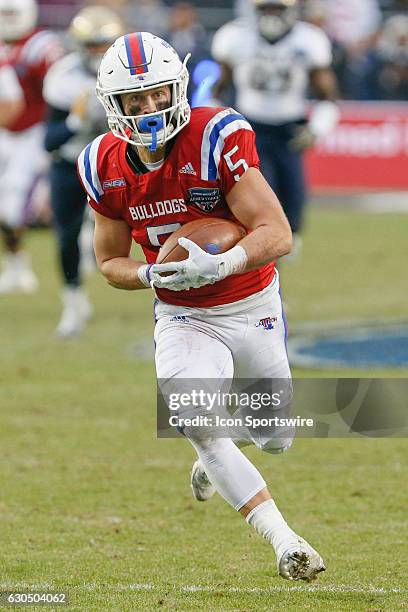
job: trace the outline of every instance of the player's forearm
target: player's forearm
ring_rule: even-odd
[[[247,261],[244,270],[256,268],[271,262],[289,253],[292,248],[292,234],[289,223],[276,196],[258,169],[250,167],[228,194],[227,201],[230,208],[235,217],[241,222],[243,226],[252,230],[237,244],[246,251]]]
[[[226,92],[230,86],[232,82],[232,71],[230,67],[225,64],[221,64],[221,73],[219,78],[214,85],[212,89],[212,97],[216,100],[222,100],[223,96]]]
[[[139,278],[138,271],[146,265],[136,261],[128,257],[118,257],[104,261],[98,263],[99,268],[105,278],[110,285],[118,289],[131,290],[146,289],[146,284]]]
[[[289,253],[292,249],[292,234],[289,227],[285,226],[279,228],[269,225],[265,225],[257,228],[238,243],[245,251],[247,255],[247,262],[245,270],[257,268],[267,264]]]
[[[11,125],[18,116],[22,111],[24,107],[24,103],[21,99],[13,102],[9,101],[0,101],[0,128],[6,128]]]
[[[325,69],[319,69],[313,70],[310,74],[310,82],[312,91],[318,100],[331,101],[335,102],[338,98],[338,89],[336,77],[334,73],[329,67]]]

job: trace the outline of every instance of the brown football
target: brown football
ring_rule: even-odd
[[[187,251],[178,244],[178,239],[182,237],[190,239],[208,253],[213,254],[220,254],[230,249],[246,235],[246,231],[244,227],[232,221],[218,218],[204,218],[195,220],[187,223],[171,234],[160,249],[156,263],[166,263],[180,261],[186,259],[188,255]],[[170,272],[163,275],[172,273]]]

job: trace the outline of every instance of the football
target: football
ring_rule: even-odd
[[[190,239],[208,253],[213,254],[219,254],[227,251],[237,244],[247,233],[244,227],[232,221],[218,218],[211,218],[207,219],[198,219],[187,223],[171,234],[160,249],[156,263],[166,263],[180,261],[186,259],[188,255],[187,251],[178,244],[178,239],[182,237]]]

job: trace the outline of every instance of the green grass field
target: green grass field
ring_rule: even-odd
[[[150,292],[129,293],[112,290],[97,274],[87,282],[96,310],[94,320],[80,339],[62,343],[51,336],[60,312],[53,239],[47,231],[34,231],[28,241],[41,283],[41,291],[33,297],[1,297],[0,392],[1,416],[0,447],[1,590],[65,590],[70,596],[69,610],[278,610],[393,611],[408,608],[407,569],[407,440],[361,439],[297,440],[291,451],[281,456],[270,456],[250,448],[248,454],[261,470],[289,523],[320,550],[327,563],[327,572],[313,586],[287,582],[277,577],[273,552],[219,496],[202,505],[194,502],[189,489],[189,472],[195,453],[185,440],[156,440],[154,367],[151,359],[152,313]],[[406,318],[407,278],[403,255],[406,249],[407,217],[402,215],[366,215],[350,212],[313,210],[310,216],[301,262],[282,268],[282,280],[292,326],[312,320]],[[380,374],[408,376],[406,371],[388,371]],[[326,374],[312,371],[297,371],[302,376]]]

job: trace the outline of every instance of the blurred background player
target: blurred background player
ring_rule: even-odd
[[[171,9],[169,13],[169,32],[167,36],[168,41],[181,57],[191,54],[189,65],[190,74],[193,74],[196,66],[203,60],[210,58],[210,53],[209,36],[199,19],[199,16],[195,7],[191,4],[187,2],[177,2]],[[194,85],[193,80],[189,82],[188,98],[191,100],[193,93]]]
[[[0,142],[0,222],[4,240],[5,252],[2,271],[0,275],[0,293],[19,292],[33,292],[37,287],[37,280],[32,270],[28,256],[21,249],[21,240],[26,222],[27,209],[34,186],[45,166],[45,156],[43,148],[43,120],[45,112],[45,103],[42,96],[43,79],[51,64],[63,54],[58,37],[52,32],[36,29],[37,15],[37,6],[34,0],[0,0],[0,37],[5,43],[5,50],[9,64],[14,68],[24,95],[24,105],[14,119],[1,131]]]
[[[319,138],[329,133],[335,126],[339,117],[339,111],[334,101],[336,97],[336,80],[330,67],[332,58],[329,39],[323,31],[309,23],[299,21],[297,0],[254,0],[253,5],[255,12],[252,18],[236,20],[225,25],[215,34],[212,45],[212,54],[222,67],[221,77],[214,89],[214,96],[220,99],[232,79],[236,89],[236,108],[248,118],[255,130],[262,172],[280,199],[296,239],[302,225],[302,212],[306,199],[302,152]],[[319,101],[313,107],[309,121],[306,120],[307,105],[306,100],[309,84]]]
[[[168,9],[162,0],[116,0],[115,7],[117,6],[124,21],[129,28],[128,31],[138,30],[141,31],[152,31],[159,36],[165,34],[168,30]]]
[[[21,112],[24,107],[24,96],[14,69],[10,65],[7,60],[6,50],[0,40],[0,128],[7,128]]]
[[[382,16],[378,0],[335,0],[325,0],[324,4],[325,16],[324,28],[330,39],[335,46],[335,54],[340,48],[344,55],[344,63],[339,74],[339,83],[342,90],[343,97],[355,99],[359,99],[368,93],[367,72],[371,70],[370,51],[375,44],[381,24]]]
[[[385,100],[408,100],[408,15],[400,14],[395,14],[387,19],[380,34],[374,54],[374,59],[371,72],[372,78],[370,79],[373,84],[373,98]]]
[[[80,332],[91,315],[91,305],[81,285],[79,237],[86,207],[86,199],[77,175],[76,164],[77,157],[86,144],[108,129],[105,112],[95,96],[96,75],[102,56],[115,39],[123,33],[123,26],[120,18],[115,12],[105,6],[91,6],[81,9],[71,22],[69,33],[76,50],[55,63],[44,81],[44,97],[48,104],[48,117],[46,127],[45,148],[53,154],[50,171],[51,199],[54,225],[58,241],[60,265],[64,284],[62,297],[63,311],[56,332],[60,337],[69,337]]]

